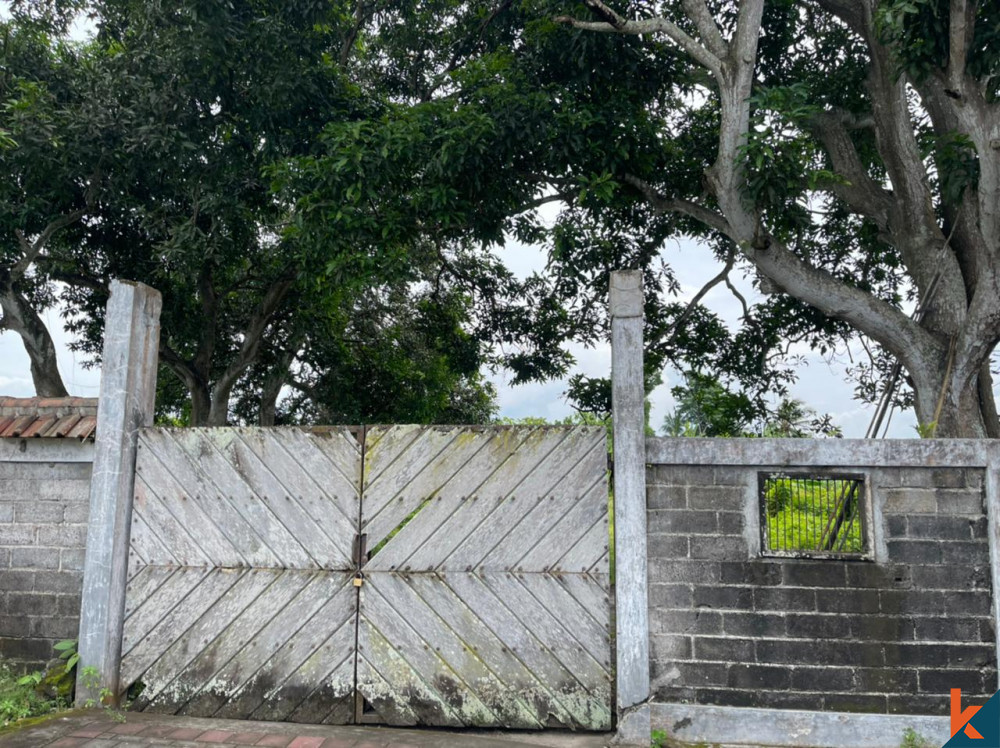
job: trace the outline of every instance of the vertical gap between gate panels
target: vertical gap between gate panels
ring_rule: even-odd
[[[363,514],[363,504],[366,470],[367,426],[361,424],[358,434],[361,451],[361,469],[359,474],[357,532],[355,540],[355,547],[357,551],[355,575],[359,574],[363,563],[361,541]],[[364,698],[358,687],[358,676],[360,633],[360,603],[361,587],[357,586],[355,590],[355,631],[354,654],[354,686],[355,708],[355,723],[360,724],[365,720]]]

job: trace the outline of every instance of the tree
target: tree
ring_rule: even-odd
[[[45,397],[60,397],[68,394],[58,369],[55,346],[40,312],[54,304],[56,295],[49,277],[38,269],[59,243],[68,241],[66,230],[78,225],[90,209],[101,177],[102,146],[93,136],[101,121],[101,113],[91,108],[85,70],[91,64],[86,53],[71,44],[51,40],[65,24],[72,9],[15,5],[11,19],[0,22],[0,181],[0,330],[18,333],[28,355],[36,394]]]
[[[751,398],[747,393],[733,388],[710,374],[694,371],[684,373],[683,383],[672,388],[671,392],[675,400],[675,409],[664,418],[661,428],[663,435],[674,437],[757,437],[780,438],[841,437],[841,432],[829,414],[819,415],[799,399],[783,397],[775,407],[762,398]]]
[[[745,393],[732,391],[711,375],[692,371],[685,373],[683,384],[673,387],[671,391],[676,403],[675,410],[665,417],[661,430],[668,436],[739,437],[748,434],[753,421],[761,416],[761,405],[752,401]]]
[[[232,3],[162,3],[151,0],[104,0],[89,6],[99,33],[83,46],[64,43],[60,35],[78,3],[57,1],[48,8],[27,2],[9,25],[25,63],[6,67],[33,79],[8,86],[21,94],[4,125],[5,155],[16,178],[5,188],[23,203],[8,214],[9,234],[32,242],[32,257],[12,245],[8,253],[15,271],[31,267],[16,289],[52,349],[38,311],[54,300],[54,281],[61,282],[78,350],[100,357],[108,281],[115,276],[141,280],[163,292],[159,414],[190,425],[223,425],[231,419],[266,424],[316,418],[369,418],[391,413],[425,421],[458,418],[483,421],[493,413],[492,389],[479,377],[480,341],[469,334],[469,301],[440,275],[439,249],[387,224],[370,205],[326,233],[301,231],[297,207],[283,196],[283,164],[319,149],[328,123],[347,124],[378,113],[385,99],[374,87],[360,87],[348,72],[348,61],[362,48],[352,4],[248,0]],[[336,204],[348,205],[359,172],[337,184]],[[277,402],[286,384],[295,387],[293,396]],[[22,47],[46,63],[34,64]],[[66,394],[53,387],[43,394]]]
[[[712,2],[696,0],[614,8],[600,0],[583,0],[590,16],[560,15],[556,20],[584,33],[600,32],[640,39],[652,55],[666,48],[679,66],[669,85],[688,90],[688,103],[660,119],[663,139],[714,136],[712,159],[703,163],[704,180],[680,182],[670,176],[671,166],[684,164],[684,153],[646,169],[619,172],[618,179],[638,192],[653,208],[692,219],[692,232],[722,239],[775,288],[874,341],[905,369],[919,420],[943,436],[1000,436],[988,362],[1000,336],[1000,77],[1000,9],[996,4],[959,0],[866,0],[850,3],[834,0]],[[910,290],[919,312],[911,317],[902,310],[902,295]]]

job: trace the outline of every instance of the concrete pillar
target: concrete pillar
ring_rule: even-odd
[[[85,561],[79,641],[80,658],[77,681],[77,704],[99,699],[102,691],[109,695],[108,701],[118,704],[120,663],[138,431],[153,423],[160,325],[161,297],[157,291],[139,283],[112,281],[107,309],[95,448],[90,495],[90,510]]]
[[[618,742],[649,746],[650,722],[647,702],[650,690],[645,470],[645,438],[643,350],[643,297],[641,273],[637,271],[620,271],[611,273],[610,306],[612,342],[612,404],[614,448],[615,565],[616,587]]]
[[[994,624],[997,661],[1000,662],[1000,443],[995,440],[984,441],[986,458],[985,481],[985,498],[988,529],[989,553],[990,558]],[[1000,674],[998,674],[998,687],[1000,687]]]

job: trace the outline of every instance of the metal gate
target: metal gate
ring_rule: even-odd
[[[147,429],[140,436],[123,643],[122,683],[133,684],[134,708],[190,715],[337,724],[371,722],[398,725],[610,729],[611,669],[607,483],[604,429],[577,427],[448,427],[390,426],[354,433],[348,429]]]

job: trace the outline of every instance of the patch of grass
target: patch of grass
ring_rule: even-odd
[[[912,728],[907,728],[904,732],[903,739],[899,748],[934,748],[934,744],[930,741],[918,733]]]
[[[37,688],[42,679],[42,672],[23,675],[15,673],[8,664],[0,662],[0,729],[20,720],[46,715],[67,708],[69,704],[61,697],[53,698],[40,694]]]
[[[769,549],[777,551],[816,551],[823,550],[824,533],[829,531],[831,516],[843,494],[848,488],[851,481],[837,480],[810,480],[799,478],[774,477],[767,480],[765,498],[767,510]],[[860,522],[857,516],[858,499],[855,497],[853,517],[845,523],[838,534],[834,550],[843,553],[861,553],[864,549]]]

